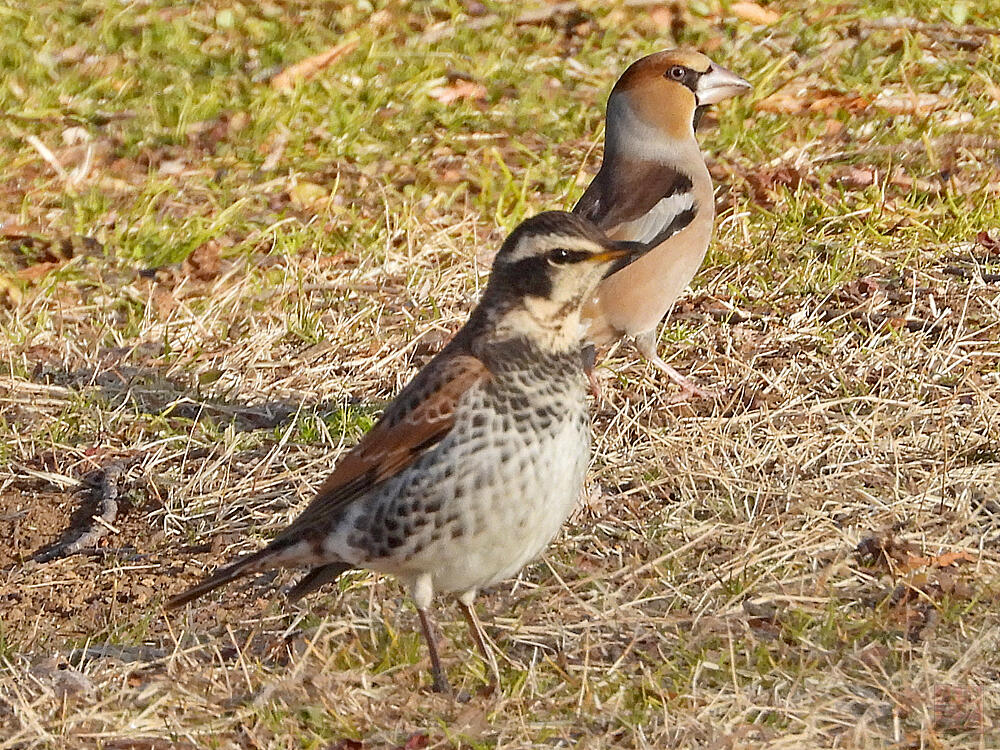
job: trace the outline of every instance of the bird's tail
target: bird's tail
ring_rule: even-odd
[[[180,594],[169,599],[164,606],[168,609],[174,609],[196,599],[209,592],[242,576],[263,570],[273,566],[266,564],[267,560],[275,555],[276,550],[269,547],[256,552],[239,558],[232,563],[219,569],[199,583]]]
[[[351,564],[336,562],[313,568],[299,581],[286,592],[287,599],[290,603],[294,603],[306,595],[316,590],[325,584],[334,580],[342,573],[352,568]]]

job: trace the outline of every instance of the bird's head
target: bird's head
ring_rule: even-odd
[[[634,243],[614,242],[589,221],[577,215],[560,211],[548,211],[525,220],[507,237],[494,261],[491,276],[479,307],[493,312],[495,329],[499,335],[523,337],[544,348],[561,351],[580,347],[582,334],[580,314],[583,305],[592,295],[598,283],[607,275],[640,250]]]
[[[634,117],[654,133],[670,139],[685,140],[692,137],[699,117],[706,107],[748,92],[752,87],[745,79],[714,63],[704,55],[692,50],[676,49],[655,53],[640,59],[628,67],[615,85],[608,102],[609,130],[617,125],[615,118]]]

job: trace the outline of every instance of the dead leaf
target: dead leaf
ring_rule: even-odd
[[[838,184],[850,189],[858,189],[868,187],[876,183],[877,175],[875,170],[871,168],[861,167],[845,167],[836,177]]]
[[[289,138],[289,131],[281,125],[269,138],[262,148],[268,154],[261,166],[261,170],[266,172],[274,170],[278,165],[285,151]]]
[[[320,185],[314,183],[303,181],[297,181],[288,191],[288,196],[292,204],[301,209],[313,210],[314,211],[319,210],[325,206],[329,199],[329,194],[326,188]]]
[[[182,263],[182,269],[192,278],[203,281],[209,281],[213,279],[219,274],[221,263],[219,252],[219,243],[213,239],[206,242],[196,248]]]
[[[573,14],[579,11],[579,6],[577,2],[558,2],[536,8],[532,8],[521,13],[514,22],[519,25],[538,25],[547,23],[552,21],[556,16]]]
[[[870,558],[873,564],[884,563],[890,566],[892,562],[903,564],[911,557],[915,557],[919,549],[915,544],[898,539],[896,535],[900,528],[894,525],[884,527],[862,540],[856,547],[855,552],[861,558]]]
[[[655,6],[649,13],[649,19],[655,26],[661,29],[670,29],[675,21],[674,15],[670,8],[663,6]]]
[[[931,112],[946,108],[952,103],[952,99],[938,94],[930,93],[896,94],[882,93],[872,103],[877,107],[891,114],[900,115],[925,115]]]
[[[914,177],[906,173],[902,168],[895,169],[889,179],[890,184],[908,190],[916,190],[919,192],[935,194],[940,192],[944,188],[940,183],[936,183],[920,178]]]
[[[968,582],[958,575],[950,568],[942,568],[938,574],[938,583],[943,593],[960,600],[972,600],[974,592]]]
[[[855,113],[866,110],[870,105],[870,101],[861,95],[827,91],[825,92],[817,92],[817,97],[808,106],[809,111],[831,114],[840,111]]]
[[[430,739],[428,735],[419,732],[415,732],[409,736],[404,745],[398,747],[397,750],[422,750],[430,744]]]
[[[486,101],[487,91],[485,87],[477,82],[459,79],[445,86],[436,87],[427,92],[430,97],[445,105],[449,105],[461,99],[468,99],[478,101]]]
[[[983,690],[956,685],[936,684],[933,688],[931,707],[932,721],[935,728],[942,731],[957,731],[966,732],[976,730],[980,731],[990,724],[984,713]]]
[[[965,551],[959,551],[957,552],[948,552],[938,556],[923,557],[919,556],[908,556],[905,562],[905,568],[912,570],[923,567],[940,568],[953,566],[963,562],[976,563],[978,559],[973,555]]]
[[[759,111],[781,114],[796,114],[807,111],[810,103],[802,97],[779,91],[755,103],[755,109]]]
[[[17,277],[23,281],[32,282],[42,278],[50,272],[62,266],[65,262],[39,262],[31,265],[17,272]]]
[[[761,111],[783,114],[796,114],[804,112],[820,112],[831,114],[841,111],[856,113],[867,109],[870,105],[870,101],[860,95],[827,89],[802,91],[796,94],[780,91],[780,90],[757,102],[755,108]]]
[[[780,14],[768,8],[763,7],[755,2],[736,2],[729,6],[730,11],[739,18],[757,25],[768,25],[773,24],[780,20],[781,16]]]
[[[286,68],[271,79],[271,86],[276,90],[284,92],[292,90],[297,83],[311,78],[319,72],[355,50],[359,45],[359,39],[350,39],[335,46],[319,54],[312,56]]]
[[[808,186],[816,187],[819,183],[818,178],[810,173],[805,173],[795,165],[785,164],[772,168],[763,168],[744,174],[745,178],[752,188],[754,199],[764,205],[770,205],[780,200],[781,196],[778,188],[783,187],[794,191],[804,183]]]
[[[988,231],[983,230],[976,234],[975,243],[987,250],[989,254],[1000,253],[1000,240],[993,238]]]
[[[364,750],[364,746],[362,742],[356,740],[344,738],[327,746],[324,750]]]
[[[15,307],[19,305],[23,300],[24,295],[22,290],[15,280],[0,272],[0,306]]]

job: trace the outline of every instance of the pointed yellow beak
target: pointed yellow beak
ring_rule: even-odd
[[[588,262],[608,262],[617,260],[624,257],[630,253],[627,249],[612,249],[592,255],[585,260]]]

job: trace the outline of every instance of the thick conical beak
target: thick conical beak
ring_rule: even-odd
[[[696,89],[696,97],[698,106],[704,106],[718,103],[730,98],[744,94],[751,90],[752,86],[746,80],[727,69],[713,63],[710,69],[698,78]]]

